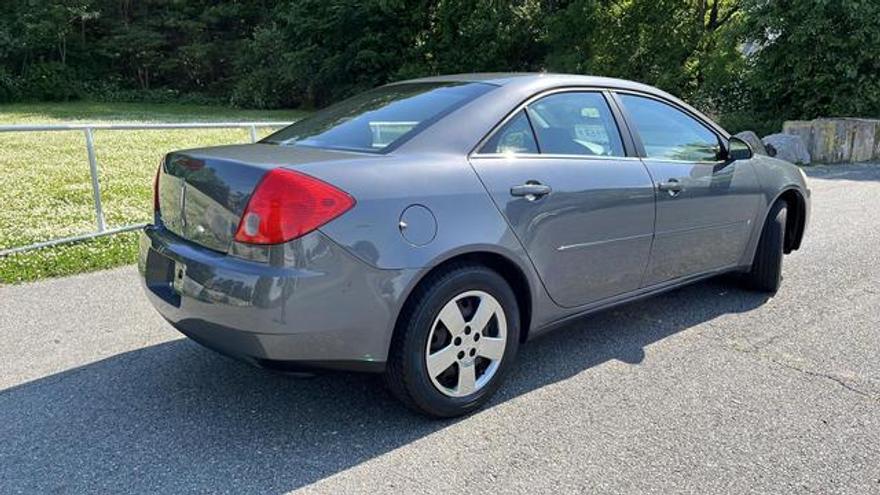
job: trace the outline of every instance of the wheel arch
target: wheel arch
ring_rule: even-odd
[[[782,200],[787,204],[788,214],[784,243],[784,253],[788,254],[800,248],[806,224],[807,210],[806,199],[801,191],[796,187],[790,187],[781,191],[770,204],[770,208],[777,201]]]
[[[485,249],[475,249],[450,255],[433,263],[430,267],[419,274],[409,288],[395,320],[391,341],[395,338],[405,318],[409,317],[411,307],[414,301],[414,296],[420,287],[429,282],[433,276],[444,271],[457,264],[470,264],[488,267],[500,275],[510,286],[513,291],[517,301],[520,323],[520,341],[524,342],[528,337],[531,324],[534,299],[533,289],[534,285],[529,279],[523,267],[510,256],[493,250]]]

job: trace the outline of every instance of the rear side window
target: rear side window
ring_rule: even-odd
[[[535,132],[541,153],[550,154],[620,157],[625,155],[619,131],[607,102],[602,94],[597,92],[566,92],[549,95],[538,100],[527,107],[530,119]]]
[[[370,152],[388,151],[414,136],[444,116],[496,87],[486,83],[448,83],[410,83],[385,86],[360,94],[324,109],[273,134],[261,141],[265,143]]]
[[[538,149],[532,129],[524,110],[520,111],[491,137],[478,152],[486,154],[533,154],[538,153]]]
[[[650,98],[621,93],[620,97],[642,141],[647,158],[681,161],[714,161],[718,160],[719,142],[717,136],[693,117],[669,105]]]

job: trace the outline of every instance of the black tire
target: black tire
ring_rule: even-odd
[[[777,201],[771,208],[764,225],[751,268],[745,277],[748,287],[754,290],[773,294],[777,292],[781,283],[783,253],[787,215],[787,204],[783,201]]]
[[[510,286],[498,273],[484,266],[471,264],[456,264],[441,273],[433,275],[416,289],[401,315],[391,346],[385,374],[385,380],[392,394],[410,408],[425,415],[441,418],[455,417],[470,413],[482,406],[498,388],[514,360],[518,349],[520,334],[519,312],[516,298]],[[507,322],[506,343],[501,359],[495,372],[484,386],[470,395],[459,397],[450,397],[439,390],[432,382],[426,361],[426,350],[434,323],[444,306],[458,296],[469,291],[482,291],[489,294],[500,304]]]

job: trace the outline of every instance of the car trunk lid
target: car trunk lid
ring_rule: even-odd
[[[165,227],[178,236],[217,251],[228,252],[231,246],[242,215],[256,186],[267,172],[278,167],[296,168],[300,165],[350,158],[353,153],[298,147],[292,147],[264,144],[215,147],[174,152],[167,154],[159,179],[158,191],[160,218]]]

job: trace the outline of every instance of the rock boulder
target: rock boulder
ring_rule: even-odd
[[[803,140],[799,135],[781,134],[774,134],[764,137],[762,141],[770,155],[775,157],[792,163],[805,165],[811,163],[811,156]]]

